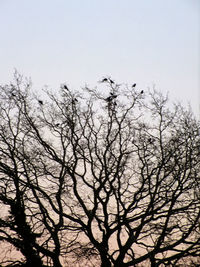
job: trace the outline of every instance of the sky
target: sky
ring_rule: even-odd
[[[190,104],[196,116],[200,119],[200,0],[194,0],[57,0],[0,0],[0,84],[7,83],[13,79],[14,68],[24,75],[32,78],[34,90],[41,90],[46,85],[55,91],[59,89],[60,84],[65,82],[71,89],[79,89],[86,84],[92,87],[98,85],[98,81],[105,76],[110,76],[118,83],[132,84],[137,83],[137,90],[151,88],[155,85],[157,89],[164,93],[169,92],[171,101],[179,101],[184,105]]]

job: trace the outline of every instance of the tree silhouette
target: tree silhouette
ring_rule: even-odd
[[[17,73],[13,84],[0,86],[0,203],[2,211],[0,215],[0,237],[1,247],[9,244],[7,252],[1,257],[3,266],[70,266],[75,262],[80,266],[122,267],[135,266],[180,266],[183,260],[196,261],[200,255],[200,145],[199,124],[195,119],[190,110],[186,110],[178,104],[168,105],[168,97],[154,90],[147,92],[143,95],[134,88],[113,83],[102,83],[95,89],[84,88],[82,92],[74,92],[61,86],[59,95],[46,90],[45,104],[41,106],[37,96],[32,93],[29,81],[26,81]],[[105,100],[109,93],[118,96],[112,105]],[[12,257],[7,253],[16,251]]]

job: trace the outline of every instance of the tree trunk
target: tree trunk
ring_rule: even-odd
[[[54,267],[62,267],[62,265],[61,264],[58,256],[54,257],[56,258],[53,258]]]
[[[111,264],[107,257],[105,255],[101,255],[101,267],[111,267]]]

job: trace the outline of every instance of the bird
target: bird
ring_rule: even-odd
[[[38,100],[39,104],[42,105],[43,105],[43,101],[42,100]]]
[[[104,83],[102,82],[107,82],[108,80],[109,79],[105,78],[100,82]]]
[[[108,102],[109,102],[113,100],[113,96],[112,95],[108,97],[104,100]]]
[[[114,81],[110,79],[109,80],[111,84],[114,84]]]
[[[136,83],[135,83],[131,86],[134,87],[136,86]]]
[[[62,86],[65,88],[63,89],[69,90],[67,86],[66,85]]]
[[[144,92],[142,89],[140,93],[143,94]]]
[[[58,127],[60,124],[61,123],[58,123],[54,126]]]
[[[114,99],[117,98],[117,95],[111,94],[110,96],[105,99],[105,101],[110,102]]]

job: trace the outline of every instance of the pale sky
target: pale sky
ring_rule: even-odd
[[[155,84],[157,89],[165,92],[169,91],[171,100],[180,100],[184,106],[189,101],[195,114],[200,118],[200,0],[0,0],[0,84],[11,81],[15,67],[21,74],[32,78],[34,89],[40,90],[46,85],[53,89],[58,90],[60,84],[65,82],[72,88],[77,89],[87,84],[91,86],[98,85],[97,81],[104,76],[110,76],[119,83],[137,83],[138,90],[141,88],[145,90]]]

